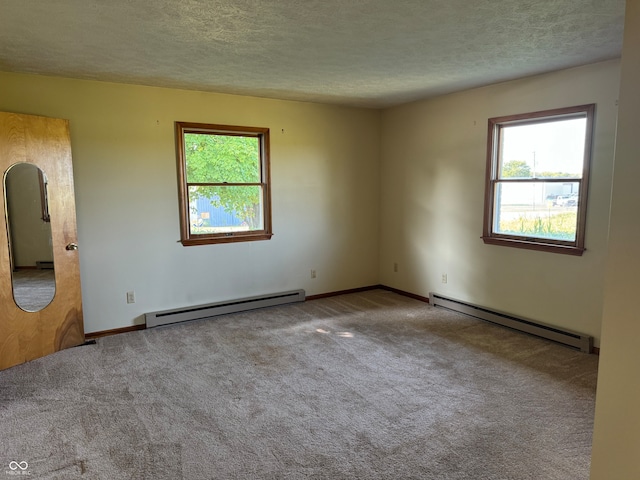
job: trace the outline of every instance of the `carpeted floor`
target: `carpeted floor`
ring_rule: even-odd
[[[12,276],[14,299],[17,305],[25,311],[38,311],[44,308],[52,301],[55,295],[55,274],[53,269],[24,269],[12,272]]]
[[[567,480],[588,478],[598,358],[384,291],[376,290],[102,338],[94,345],[71,349],[0,372],[0,476],[27,462],[30,478],[47,479],[444,479]]]

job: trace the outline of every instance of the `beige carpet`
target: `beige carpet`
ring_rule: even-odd
[[[389,292],[377,290],[102,338],[96,345],[79,347],[0,372],[0,477],[21,462],[27,462],[31,478],[46,479],[481,479],[588,479],[597,369],[597,357],[427,305]]]
[[[55,295],[55,274],[53,269],[25,269],[12,272],[12,277],[14,300],[19,307],[26,311],[39,311],[48,305],[53,299]]]

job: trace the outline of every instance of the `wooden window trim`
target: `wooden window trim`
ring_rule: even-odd
[[[270,166],[270,155],[269,128],[236,126],[187,122],[175,122],[176,137],[178,190],[180,218],[181,242],[183,246],[189,246],[267,240],[273,236],[272,228]],[[234,186],[259,185],[262,189],[263,230],[228,232],[213,234],[192,234],[190,230],[190,221],[184,138],[184,133],[204,133],[228,135],[251,136],[258,138],[260,146],[261,172],[261,183],[218,183],[196,184],[215,186],[219,185]]]
[[[488,119],[488,130],[483,231],[482,239],[485,244],[504,246],[571,255],[580,256],[585,252],[585,233],[588,197],[589,176],[592,150],[595,104],[584,105],[492,118]],[[541,178],[536,180],[547,182],[576,182],[580,184],[580,201],[578,202],[576,236],[576,240],[571,242],[534,237],[528,237],[502,234],[493,232],[495,196],[495,187],[497,183],[521,182],[532,183],[536,178],[521,180],[498,180],[498,144],[500,128],[505,125],[532,124],[546,122],[553,118],[561,119],[564,115],[567,119],[584,113],[586,120],[582,179],[560,178]]]

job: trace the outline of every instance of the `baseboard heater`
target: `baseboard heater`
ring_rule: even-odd
[[[575,332],[564,330],[551,326],[529,320],[505,313],[450,298],[434,293],[430,293],[429,299],[431,305],[442,307],[493,323],[540,337],[572,347],[586,353],[591,353],[593,346],[593,337]]]
[[[221,315],[280,305],[305,301],[305,290],[298,290],[264,295],[203,305],[194,306],[148,313],[145,314],[146,324],[147,328],[175,323],[201,319]]]

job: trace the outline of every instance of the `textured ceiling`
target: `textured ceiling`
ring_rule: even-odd
[[[35,73],[50,75],[359,106],[383,107],[482,85],[620,57],[625,0],[107,0],[0,0],[0,71]]]

